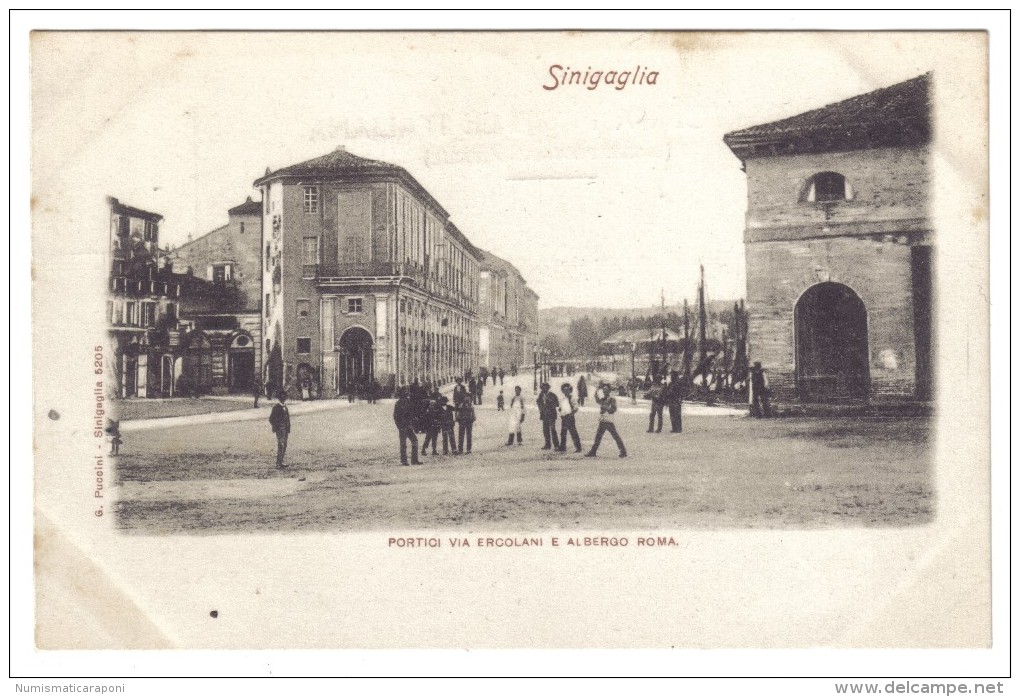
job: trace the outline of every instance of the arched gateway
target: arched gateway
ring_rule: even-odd
[[[796,372],[797,388],[801,399],[807,401],[822,401],[866,398],[869,390],[868,327],[867,313],[864,303],[852,289],[840,283],[826,282],[811,287],[800,297],[795,307]]]
[[[344,331],[340,338],[337,348],[337,393],[346,393],[357,389],[373,379],[374,375],[373,356],[373,339],[368,331],[360,327],[351,327]]]

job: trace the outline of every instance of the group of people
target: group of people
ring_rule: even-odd
[[[580,398],[575,400],[572,386],[565,382],[560,389],[562,397],[558,397],[552,390],[548,383],[542,383],[536,402],[543,428],[544,450],[552,449],[561,452],[567,451],[568,435],[576,452],[580,453],[583,449],[576,425],[576,414],[580,407]],[[616,400],[609,385],[603,381],[596,390],[595,399],[600,407],[599,422],[592,445],[586,454],[587,457],[595,457],[604,434],[608,432],[614,440],[619,450],[619,457],[623,458],[627,456],[626,447],[615,426]],[[579,381],[579,393],[583,384],[586,394],[587,389],[582,377]],[[557,418],[560,423],[559,435],[556,428]]]
[[[426,456],[431,446],[431,455],[437,455],[440,441],[444,455],[470,454],[472,449],[473,424],[476,419],[474,408],[475,396],[464,387],[462,379],[458,378],[452,399],[440,394],[439,390],[430,386],[422,388],[416,381],[408,388],[400,388],[397,393],[397,399],[394,409],[394,421],[399,431],[401,465],[420,464],[418,449],[418,433],[425,434],[420,456]],[[410,462],[408,458],[408,444],[410,444]]]

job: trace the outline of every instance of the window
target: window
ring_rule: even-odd
[[[142,310],[142,327],[151,327],[155,326],[156,320],[156,304],[151,302],[145,302],[141,304]]]
[[[239,233],[243,235],[245,232],[245,223],[240,221],[239,226]]]
[[[303,187],[303,208],[304,212],[310,214],[319,212],[319,192],[318,187],[311,186]]]
[[[298,317],[307,318],[310,314],[310,301],[306,299],[298,299],[296,303]]]
[[[266,245],[265,256],[265,267],[267,272],[270,271],[271,259],[271,249],[270,245]]]
[[[156,241],[158,237],[157,226],[154,221],[144,221],[144,240],[149,241]]]
[[[318,271],[318,266],[320,262],[319,251],[319,237],[304,237],[302,251],[302,277],[309,278],[316,276]]]
[[[231,264],[216,264],[212,266],[212,276],[211,280],[217,283],[223,283],[232,279],[231,270]]]
[[[130,232],[130,218],[122,215],[123,216],[119,216],[118,225],[118,232],[119,236],[124,237],[129,236]]]
[[[127,302],[125,308],[125,324],[131,326],[135,326],[137,322],[136,302]]]
[[[296,342],[298,354],[311,354],[311,338],[297,338]]]
[[[347,298],[347,313],[361,313],[363,310],[363,298]]]
[[[114,316],[114,305],[113,301],[107,301],[107,320],[109,324],[113,325],[115,323]]]
[[[819,203],[828,203],[853,199],[853,193],[851,188],[843,175],[835,172],[821,172],[811,177],[805,189],[802,200],[806,202]]]
[[[271,296],[268,292],[266,295],[265,293],[264,309],[266,317],[268,318],[271,308]]]
[[[176,304],[172,303],[167,303],[166,308],[166,318],[170,324],[176,323],[177,319],[177,309]]]

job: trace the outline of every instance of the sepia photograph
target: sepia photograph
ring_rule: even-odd
[[[987,648],[991,642],[988,291],[988,37],[985,32],[629,31],[598,32],[40,31],[30,34],[37,648]],[[83,578],[110,589],[110,599],[80,590]]]

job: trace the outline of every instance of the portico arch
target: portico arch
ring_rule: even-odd
[[[806,401],[835,401],[864,398],[868,395],[870,378],[869,372],[868,319],[864,303],[854,290],[843,284],[832,282],[823,282],[810,287],[801,295],[795,306],[796,381],[800,399]]]

